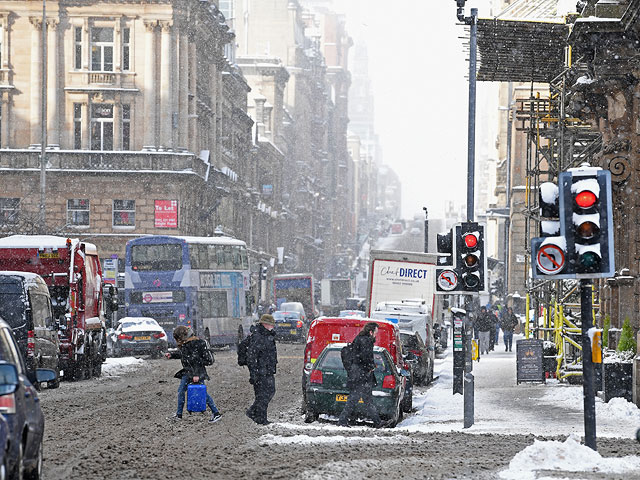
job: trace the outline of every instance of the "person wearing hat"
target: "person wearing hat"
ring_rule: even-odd
[[[250,382],[254,387],[255,400],[245,414],[259,425],[266,425],[270,423],[267,419],[267,413],[268,405],[275,394],[275,377],[277,361],[277,354],[274,329],[275,325],[274,317],[269,314],[263,314],[260,318],[258,325],[251,327],[251,334],[252,338],[247,351],[247,362],[250,374]]]

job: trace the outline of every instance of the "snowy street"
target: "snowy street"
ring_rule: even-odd
[[[62,384],[59,390],[41,391],[42,405],[47,419],[45,445],[44,478],[62,480],[91,460],[89,469],[99,478],[254,478],[261,476],[272,478],[471,478],[475,479],[578,478],[593,479],[640,478],[640,445],[631,437],[640,423],[640,410],[625,401],[613,401],[607,405],[597,400],[599,454],[605,457],[634,456],[625,460],[614,461],[613,465],[566,436],[582,433],[581,387],[560,385],[553,381],[546,385],[515,385],[515,353],[493,352],[473,365],[476,384],[475,425],[466,431],[462,427],[462,395],[451,396],[452,354],[438,361],[439,377],[432,386],[421,388],[414,397],[414,411],[395,429],[375,430],[364,425],[344,429],[328,419],[305,425],[300,409],[302,345],[280,344],[276,395],[269,408],[270,426],[258,427],[243,414],[253,398],[245,369],[236,365],[235,352],[218,352],[208,387],[224,418],[219,423],[209,424],[204,414],[187,415],[179,424],[170,423],[164,418],[174,412],[177,382],[171,375],[180,368],[177,360],[110,359],[102,379]]]

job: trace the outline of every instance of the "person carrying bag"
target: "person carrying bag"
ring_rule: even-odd
[[[186,394],[190,384],[204,384],[204,381],[209,379],[207,372],[205,367],[214,364],[214,358],[205,341],[195,336],[190,328],[185,326],[179,326],[174,329],[173,334],[178,346],[178,351],[167,353],[167,358],[180,358],[182,363],[183,368],[176,373],[173,377],[181,379],[178,389],[178,401],[176,413],[167,420],[177,421],[181,419],[184,407]],[[214,423],[221,419],[222,415],[217,408],[211,396],[201,388],[191,390],[200,391],[200,395],[206,395],[206,404],[211,410],[211,416],[209,422]]]

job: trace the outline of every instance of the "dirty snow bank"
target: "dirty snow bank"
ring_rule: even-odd
[[[515,455],[511,461],[508,469],[500,473],[500,478],[508,480],[535,480],[537,471],[587,472],[613,474],[626,474],[637,472],[640,468],[640,457],[632,456],[617,458],[605,458],[585,445],[580,445],[580,439],[572,434],[565,442],[553,441],[541,441],[535,440],[533,444]]]
[[[133,357],[124,357],[120,358],[107,358],[102,367],[102,372],[103,376],[117,376],[135,371],[144,364],[144,360]]]

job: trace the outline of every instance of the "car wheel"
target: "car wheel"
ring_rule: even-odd
[[[93,367],[93,368],[92,372],[94,377],[100,377],[102,372],[102,363],[99,359],[95,362],[97,362]]]
[[[18,454],[13,467],[13,470],[9,476],[9,478],[22,480],[24,477],[23,453],[23,445],[20,440],[18,448]]]
[[[59,388],[60,384],[60,370],[59,363],[55,371],[57,372],[56,378],[52,381],[47,383],[47,387],[48,389],[52,389]]]
[[[25,478],[29,480],[40,480],[42,477],[43,450],[43,440],[39,443],[35,466],[32,469],[25,473]]]
[[[318,420],[319,414],[315,412],[308,410],[307,410],[305,414],[305,418],[304,419],[305,423],[312,423]]]
[[[434,361],[430,362],[430,366],[428,370],[428,374],[426,379],[426,383],[427,385],[432,383],[434,379],[434,366],[433,362]]]
[[[412,401],[413,395],[411,394],[409,395],[405,395],[405,396],[401,402],[401,413],[403,412],[407,413],[411,413],[412,409]]]

